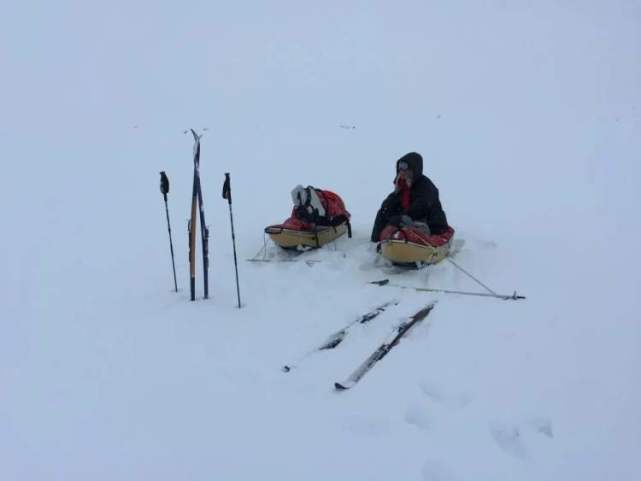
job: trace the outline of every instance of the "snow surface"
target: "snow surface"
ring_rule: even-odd
[[[566,1],[334,2],[63,2],[17,1],[3,6],[0,22],[0,143],[3,234],[0,239],[0,480],[512,480],[636,480],[641,478],[641,334],[640,276],[641,6],[640,1]],[[378,266],[368,235],[378,206],[391,187],[394,161],[409,150],[423,153],[427,174],[438,184],[448,217],[464,244],[456,261],[502,294],[517,290],[529,298],[521,302],[421,293],[365,284],[390,275]],[[354,238],[306,256],[322,263],[255,264],[244,262],[263,246],[262,227],[284,220],[291,208],[289,190],[298,183],[336,190],[353,214]],[[190,126],[202,132],[202,178],[206,215],[212,231],[211,300],[189,303],[186,222],[189,210],[192,170]],[[344,380],[401,320],[436,298],[439,302],[430,317],[349,392],[333,393],[332,382]],[[335,351],[316,353],[287,375],[279,370],[365,311],[396,296],[402,302],[366,326],[358,326]],[[473,291],[477,286],[446,261],[434,268],[390,276],[396,283]],[[243,309],[236,308],[229,211],[219,192],[226,171],[231,172]],[[180,291],[174,294],[163,201],[157,186],[163,169],[172,181],[169,199]]]

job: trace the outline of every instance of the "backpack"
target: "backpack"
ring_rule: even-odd
[[[343,201],[340,196],[331,191],[318,189],[311,186],[304,188],[299,184],[292,190],[291,194],[294,205],[292,215],[302,221],[322,226],[337,226],[345,222],[349,225],[349,220],[351,215],[346,209]]]

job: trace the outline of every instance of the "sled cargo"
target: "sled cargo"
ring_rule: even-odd
[[[346,233],[351,237],[350,216],[341,197],[334,192],[309,186],[305,188],[299,185],[292,190],[291,194],[294,205],[291,215],[282,224],[270,225],[264,229],[275,244],[285,249],[300,249],[319,248],[337,239]]]
[[[387,226],[381,234],[380,249],[381,255],[392,262],[398,264],[434,264],[440,262],[448,255],[452,242],[453,236],[455,231],[450,227],[443,233],[436,235],[429,235],[418,229],[410,227],[403,227]]]
[[[347,221],[335,226],[316,226],[310,229],[297,229],[295,225],[285,223],[266,227],[265,231],[270,237],[274,243],[283,248],[287,249],[306,248],[319,248],[346,234],[348,230]]]

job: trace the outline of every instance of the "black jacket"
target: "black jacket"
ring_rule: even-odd
[[[439,234],[447,230],[448,226],[446,215],[441,206],[438,189],[429,178],[423,175],[423,160],[419,153],[409,153],[399,159],[396,164],[396,171],[398,175],[398,166],[401,161],[406,161],[413,174],[413,180],[410,192],[410,205],[408,209],[404,210],[401,203],[401,194],[393,191],[384,201],[377,215],[372,235],[372,241],[377,242],[383,229],[387,224],[391,217],[401,215],[407,215],[414,221],[427,223],[432,234]]]

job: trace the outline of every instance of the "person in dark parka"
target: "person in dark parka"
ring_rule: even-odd
[[[377,214],[371,236],[371,242],[379,242],[382,230],[388,225],[394,225],[398,227],[417,226],[433,235],[441,234],[448,229],[447,219],[440,202],[438,189],[429,178],[423,175],[423,160],[421,154],[410,152],[396,161],[396,177],[394,181],[395,189],[383,202]]]

